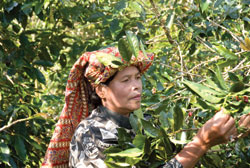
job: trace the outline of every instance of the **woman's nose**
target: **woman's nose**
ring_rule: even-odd
[[[136,79],[133,81],[132,88],[133,86],[133,90],[141,90],[142,86],[142,84],[141,80]]]

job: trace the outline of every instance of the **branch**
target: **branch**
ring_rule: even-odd
[[[30,117],[28,118],[20,119],[13,122],[9,124],[4,126],[1,128],[0,127],[0,132],[5,130],[6,129],[10,128],[11,126],[16,124],[20,122],[26,121],[34,118]]]
[[[174,71],[176,71],[180,72],[184,74],[190,75],[191,76],[192,75],[201,77],[202,76],[198,74],[194,74],[189,71],[188,72],[182,71],[178,69],[176,69],[169,65],[162,63],[159,61],[154,61],[155,63],[159,63],[159,64],[169,68]],[[173,79],[174,80],[179,78],[182,76],[179,76]]]
[[[150,0],[150,2],[153,8],[153,10],[155,13],[158,20],[159,20],[162,27],[167,37],[169,42],[172,44],[176,43],[175,42],[172,38],[170,34],[170,33],[169,29],[165,26],[164,21],[163,19],[160,19],[160,15],[161,16],[157,8],[156,7],[156,6],[153,0]]]
[[[219,60],[219,59],[223,59],[225,57],[221,57],[217,56],[215,57],[210,60],[201,62],[201,63],[195,66],[190,70],[187,72],[191,72],[195,69],[196,69],[201,66],[208,64],[209,62],[213,62]]]
[[[207,19],[214,25],[220,27],[224,30],[228,32],[237,42],[245,44],[245,42],[239,38],[235,35],[233,35],[235,34],[223,26],[219,24],[214,21],[210,20],[208,16]]]
[[[182,132],[191,131],[198,131],[200,129],[198,128],[191,128],[187,129],[181,129],[176,131],[172,133],[169,134],[172,135]]]
[[[181,66],[181,71],[183,72],[183,58],[181,50],[179,44],[178,45],[178,49],[180,58]],[[181,81],[185,80],[184,79],[183,74],[181,76]]]

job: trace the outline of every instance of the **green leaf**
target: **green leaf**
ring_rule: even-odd
[[[172,28],[170,27],[172,27],[175,16],[175,10],[171,10],[170,9],[169,14],[166,20],[166,27],[170,29]]]
[[[115,39],[123,29],[123,24],[121,21],[120,23],[118,19],[114,19],[110,24],[110,30],[113,38]]]
[[[205,86],[201,84],[196,83],[189,81],[186,80],[182,82],[190,89],[201,97],[207,101],[211,103],[219,103],[222,99],[215,96],[216,95],[220,95],[222,94],[218,92]]]
[[[143,117],[143,113],[141,108],[135,111],[134,112],[135,115],[140,119],[144,118]]]
[[[133,129],[136,133],[140,133],[141,128],[140,127],[140,123],[138,121],[138,117],[136,115],[132,114],[130,114],[129,121],[130,119],[130,123]]]
[[[220,107],[218,105],[218,107],[214,105],[204,101],[202,99],[198,98],[197,99],[197,103],[193,104],[200,107],[206,110],[208,109],[213,110],[219,110]]]
[[[131,6],[132,10],[136,11],[141,14],[145,11],[144,10],[143,6],[139,4],[139,3],[135,1],[131,1],[130,4],[130,8]]]
[[[138,56],[139,52],[139,42],[136,35],[132,32],[130,31],[126,31],[126,37],[131,50],[132,50],[133,55],[136,57]]]
[[[244,83],[240,81],[241,82],[237,82],[233,83],[230,89],[230,92],[239,92],[243,90],[244,88]]]
[[[168,119],[172,117],[168,115],[172,115],[169,113],[164,112],[166,111],[161,111],[160,114],[159,120],[161,124],[162,127],[166,128],[170,128],[171,126],[171,125],[168,120]]]
[[[132,56],[132,52],[128,43],[125,39],[121,38],[118,43],[118,48],[119,52],[124,60],[127,62],[129,62]]]
[[[39,2],[38,1],[35,5],[35,10],[34,10],[37,15],[41,12],[43,5],[43,3]]]
[[[0,161],[1,161],[10,166],[9,160],[10,158],[10,150],[7,144],[6,144],[2,142],[0,142]]]
[[[33,6],[35,2],[31,2],[27,3],[24,3],[26,4],[22,5],[21,9],[26,15],[30,15],[29,14],[32,10],[32,6]]]
[[[248,106],[246,106],[243,111],[242,114],[249,114],[250,112],[250,107]]]
[[[146,136],[141,134],[137,134],[134,139],[133,142],[133,143],[135,146],[135,147],[140,149],[143,150],[145,145],[146,137]]]
[[[208,9],[209,5],[209,0],[201,0],[200,5],[202,12],[206,11]]]
[[[236,63],[236,60],[227,59],[226,61],[222,61],[217,63],[218,66],[222,69],[225,67],[233,65]]]
[[[118,153],[111,153],[107,155],[109,156],[113,156],[128,157],[137,157],[141,155],[143,154],[141,153],[143,153],[141,149],[137,148],[131,148],[129,149],[128,149]]]
[[[168,155],[172,155],[173,153],[173,151],[170,139],[169,139],[168,135],[167,135],[165,130],[161,127],[160,126],[160,131],[162,136],[160,137],[164,140],[163,141],[165,148],[165,150],[167,154]]]
[[[145,50],[144,45],[140,39],[140,48],[145,58],[148,59],[147,56],[147,54]]]
[[[218,93],[222,93],[218,96],[225,96],[227,93],[227,91],[225,91],[218,87],[218,85],[212,80],[210,79],[212,78],[206,77],[206,83],[204,85],[218,92]]]
[[[127,144],[128,142],[132,142],[131,135],[128,133],[127,132],[124,128],[117,128],[118,134],[119,139],[118,140],[119,145],[123,145],[126,141]]]
[[[214,46],[217,51],[219,54],[227,59],[232,60],[237,60],[238,58],[234,53],[227,49],[222,46],[218,45],[216,46]]]
[[[15,136],[15,140],[14,147],[17,154],[22,161],[25,161],[26,159],[26,151],[27,153],[25,146],[23,138],[22,138],[19,136]]]
[[[63,67],[64,68],[67,64],[67,59],[65,54],[61,54],[59,60],[59,62],[62,68]]]
[[[214,8],[216,8],[225,0],[217,0],[214,5]]]
[[[248,84],[250,80],[250,76],[246,76],[243,78],[243,82],[246,84]]]
[[[228,88],[221,73],[221,71],[219,67],[217,66],[216,72],[212,71],[214,70],[209,69],[209,70],[211,74],[212,80],[216,83],[218,87],[224,90],[228,90]]]
[[[173,113],[174,119],[174,131],[176,131],[180,129],[182,127],[184,119],[184,113],[185,111],[181,108],[179,104],[177,104],[174,108],[174,115]]]
[[[250,93],[250,87],[248,87],[248,88],[234,94],[233,96],[239,95],[243,95],[247,93]]]
[[[228,73],[230,80],[235,81],[233,82],[237,82],[240,81],[237,75],[231,72],[228,72]]]
[[[33,64],[38,65],[40,65],[46,67],[52,67],[54,64],[52,62],[43,60],[36,60],[38,61],[34,61]]]
[[[24,105],[20,105],[20,109],[23,109],[26,113],[27,111],[28,116],[31,116],[32,114],[32,112],[29,107],[23,104]]]
[[[147,135],[151,137],[157,137],[159,134],[159,130],[153,126],[151,122],[149,121],[148,121],[141,119],[141,122],[143,126],[144,130],[146,134]]]
[[[40,70],[36,68],[34,68],[34,70],[37,80],[41,83],[45,85],[46,84],[46,80],[44,76]]]
[[[9,162],[11,166],[11,168],[18,168],[13,158],[11,156],[10,158],[10,162]]]
[[[99,53],[96,53],[96,57],[100,63],[101,62],[103,65],[107,66],[111,66],[113,68],[117,68],[120,67],[112,62],[115,61],[116,61],[121,63],[122,65],[122,63],[121,60],[113,55],[104,53],[97,52]]]
[[[126,1],[124,0],[120,0],[122,1],[118,1],[115,5],[115,9],[118,11],[120,11],[126,8]]]

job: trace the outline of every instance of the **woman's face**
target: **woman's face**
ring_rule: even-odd
[[[131,112],[140,108],[141,102],[141,97],[142,87],[141,76],[139,70],[134,66],[129,66],[131,67],[126,67],[124,70],[120,71],[116,74],[114,78],[105,88],[105,93],[103,101],[103,105],[112,111],[128,116],[130,112]]]

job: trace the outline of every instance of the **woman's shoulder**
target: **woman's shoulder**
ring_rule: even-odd
[[[77,127],[75,131],[76,132],[80,130],[81,131],[85,129],[89,130],[89,128],[94,127],[100,127],[100,128],[105,126],[106,120],[107,120],[100,110],[97,108],[93,110],[92,110],[91,114],[86,118],[81,121]]]

